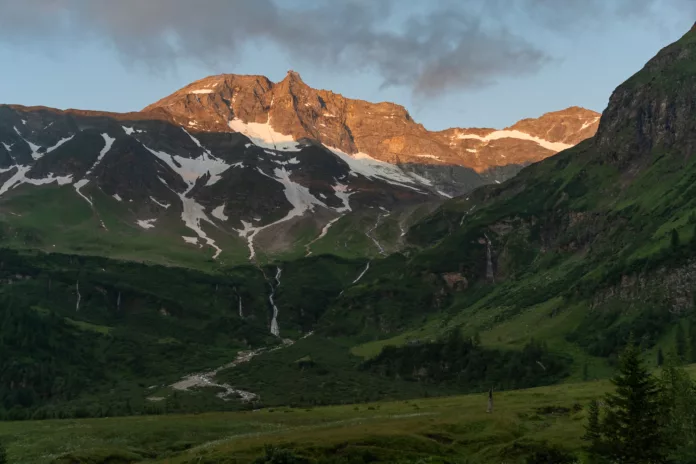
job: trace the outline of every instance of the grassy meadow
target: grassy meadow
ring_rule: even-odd
[[[77,420],[8,422],[0,423],[0,438],[6,445],[11,463],[189,463],[250,462],[264,454],[264,445],[271,445],[291,450],[295,455],[321,462],[368,462],[379,460],[390,462],[427,462],[508,463],[525,462],[526,456],[541,446],[556,445],[574,453],[580,450],[586,406],[591,399],[602,395],[610,386],[606,380],[496,393],[493,414],[486,414],[487,395],[483,394],[305,409],[276,408],[256,411],[172,416],[150,416]],[[330,461],[338,456],[344,461]]]

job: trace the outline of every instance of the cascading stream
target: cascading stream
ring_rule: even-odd
[[[353,284],[355,284],[359,282],[367,272],[369,270],[371,262],[368,262],[365,268],[361,273],[352,283]]]
[[[292,346],[296,342],[289,339],[284,339],[281,344],[272,348],[262,348],[250,351],[243,351],[238,353],[235,360],[212,371],[197,373],[186,376],[179,381],[171,385],[173,389],[181,391],[186,391],[192,388],[199,387],[217,387],[226,390],[217,394],[218,397],[225,401],[230,400],[230,397],[239,397],[242,402],[250,402],[255,401],[260,397],[256,394],[251,392],[238,389],[226,383],[216,383],[215,378],[218,373],[224,370],[233,368],[241,364],[250,362],[254,358],[265,353],[269,353]],[[303,340],[313,335],[314,332],[309,332],[297,341]],[[147,398],[153,401],[159,400],[156,398]]]
[[[379,226],[382,220],[390,215],[390,212],[385,214],[380,214],[377,218],[375,225],[366,233],[367,237],[370,238],[377,247],[381,255],[386,256],[386,253],[384,249],[377,239],[375,238],[373,234]]]
[[[359,282],[367,272],[368,271],[370,267],[371,261],[369,261],[366,266],[363,270],[358,276],[351,284],[352,285],[353,285]],[[339,295],[339,297],[343,295],[345,291],[346,290],[342,290]]]

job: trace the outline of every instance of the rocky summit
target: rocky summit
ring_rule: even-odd
[[[217,75],[197,81],[138,112],[124,114],[0,105],[0,209],[6,217],[5,241],[10,245],[181,264],[186,255],[228,263],[279,255],[300,256],[319,251],[348,256],[380,255],[401,248],[407,227],[448,198],[491,182],[501,183],[525,166],[559,152],[594,134],[600,115],[577,107],[521,121],[506,129],[451,129],[433,133],[414,121],[404,107],[389,103],[370,103],[311,88],[292,70],[277,84],[262,76]],[[43,208],[57,217],[49,221]]]
[[[524,166],[571,147],[596,133],[600,113],[577,107],[546,114],[537,119],[525,119],[504,130],[487,128],[469,129],[455,128],[433,133],[413,120],[405,107],[391,103],[374,103],[346,98],[331,91],[313,89],[305,84],[298,73],[290,70],[283,81],[274,83],[262,76],[217,75],[200,80],[145,108],[144,112],[163,111],[173,122],[193,129],[220,132],[236,131],[244,133],[255,142],[281,148],[288,142],[310,140],[354,156],[367,156],[385,162],[416,170],[424,166],[463,166],[485,176],[502,167]],[[461,193],[469,188],[453,179],[450,193]],[[503,181],[504,174],[496,180]]]

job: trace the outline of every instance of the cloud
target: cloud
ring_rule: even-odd
[[[426,9],[421,2],[406,0],[38,0],[0,0],[0,41],[26,45],[72,47],[85,42],[101,41],[111,46],[126,60],[145,63],[154,69],[174,66],[182,60],[193,60],[215,69],[226,67],[245,46],[251,43],[272,44],[288,55],[292,61],[336,69],[343,73],[353,70],[378,72],[385,85],[408,86],[419,95],[436,95],[452,90],[476,88],[490,84],[501,78],[537,72],[552,59],[545,51],[511,31],[516,15],[525,14],[533,24],[551,29],[601,21],[605,18],[631,14],[644,17],[660,4],[661,0],[448,0],[432,0]],[[691,0],[671,0],[689,7]]]

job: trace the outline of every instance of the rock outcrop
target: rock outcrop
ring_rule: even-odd
[[[483,175],[494,169],[513,165],[521,167],[543,159],[593,136],[598,126],[600,114],[579,107],[548,113],[537,119],[525,119],[504,130],[455,128],[433,133],[416,122],[404,107],[391,103],[373,103],[347,98],[330,91],[313,89],[306,84],[297,73],[290,71],[282,82],[274,83],[264,76],[217,75],[200,80],[145,108],[143,112],[162,111],[168,113],[174,122],[193,129],[219,132],[247,129],[260,136],[279,134],[279,138],[297,141],[311,139],[349,154],[361,153],[386,163],[450,166],[465,166]],[[501,180],[515,174],[514,170],[507,175],[500,174],[492,180]]]

